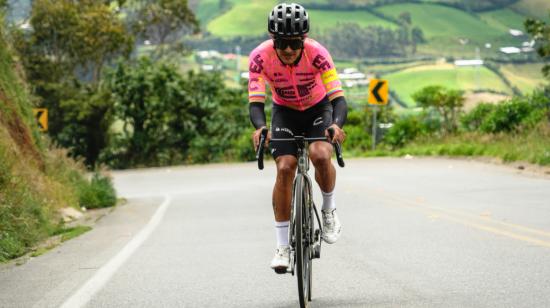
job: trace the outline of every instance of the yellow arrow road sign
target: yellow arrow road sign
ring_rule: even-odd
[[[370,79],[368,104],[376,105],[386,105],[388,102],[388,98],[389,86],[387,80]]]
[[[48,129],[48,110],[45,108],[33,108],[33,112],[35,119],[36,119],[39,126],[39,130],[43,132],[47,131]]]

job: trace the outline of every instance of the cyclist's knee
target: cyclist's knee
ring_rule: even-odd
[[[314,144],[312,146],[310,150],[310,158],[312,162],[315,166],[319,166],[325,164],[329,164],[330,162],[331,157],[332,153],[332,147],[327,143],[321,143],[319,142],[317,146],[313,146]]]
[[[280,176],[284,178],[288,178],[293,179],[297,166],[297,161],[295,157],[290,155],[286,155],[284,156],[278,157],[276,161],[277,166],[277,170],[278,176]]]

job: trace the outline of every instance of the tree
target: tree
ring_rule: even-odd
[[[139,8],[136,15],[136,19],[133,26],[137,33],[145,39],[150,40],[157,45],[157,51],[160,58],[166,51],[171,49],[184,50],[182,45],[165,46],[166,43],[175,43],[182,34],[191,33],[198,33],[199,29],[199,23],[193,12],[188,6],[187,0],[139,0]]]
[[[108,1],[80,0],[34,0],[30,20],[32,32],[14,32],[14,40],[33,92],[38,98],[38,104],[49,109],[50,116],[49,135],[62,146],[71,149],[72,156],[84,156],[88,165],[94,165],[101,150],[108,142],[108,130],[113,118],[109,115],[113,112],[109,95],[102,92],[101,85],[101,73],[103,68],[116,57],[129,55],[133,47],[133,37],[126,29],[115,12],[111,10]]]
[[[400,23],[405,24],[409,26],[412,25],[412,21],[411,14],[408,12],[402,12],[398,17],[398,21],[399,19]]]
[[[527,31],[533,38],[538,44],[537,53],[545,60],[550,59],[550,24],[547,23],[541,20],[531,19],[527,19],[524,24]],[[544,76],[550,79],[550,64],[546,64],[543,68],[542,73],[543,71]],[[550,10],[549,15],[550,17]]]
[[[227,158],[235,148],[234,143],[249,126],[245,91],[225,89],[221,75],[215,74],[190,72],[182,76],[175,66],[167,63],[154,63],[148,58],[143,58],[134,63],[122,63],[113,71],[108,74],[110,91],[114,94],[116,116],[123,121],[122,130],[116,135],[110,148],[103,154],[103,161],[117,167],[166,165],[188,161],[195,162],[207,162]]]
[[[344,23],[324,33],[319,40],[323,42],[331,51],[335,57],[348,58],[359,58],[367,56],[378,57],[397,56],[401,56],[405,55],[405,50],[403,46],[397,38],[398,32],[383,27],[375,26],[370,26],[366,28],[362,28],[358,24],[352,23]]]
[[[412,52],[414,55],[416,52],[418,43],[419,44],[421,44],[426,42],[422,29],[418,27],[413,27],[412,31],[411,32]]]
[[[418,91],[412,95],[413,99],[418,103],[418,105],[425,109],[430,109],[432,108],[442,117],[443,121],[442,126],[447,133],[451,133],[456,131],[458,126],[458,119],[460,111],[464,104],[465,99],[463,95],[463,91],[450,89],[445,88],[441,86],[428,86]]]
[[[399,43],[399,44],[403,50],[403,52],[406,52],[406,46],[407,46],[411,43],[410,36],[410,29],[412,24],[412,20],[411,16],[409,12],[402,12],[398,17],[398,22],[399,20],[400,27],[397,31],[397,39]]]
[[[36,0],[33,4],[30,22],[33,28],[33,32],[29,43],[33,45],[37,54],[50,60],[65,73],[79,70],[82,76],[87,76],[95,85],[99,82],[102,68],[106,61],[122,55],[129,55],[133,47],[133,37],[126,29],[116,14],[106,4],[91,0],[81,0],[77,1],[67,0]]]

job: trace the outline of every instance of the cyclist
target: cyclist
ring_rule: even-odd
[[[344,142],[345,134],[342,128],[346,120],[347,112],[347,105],[339,78],[330,55],[322,45],[307,36],[310,24],[307,12],[301,5],[282,3],[274,7],[268,17],[268,30],[272,38],[262,43],[251,52],[249,60],[249,82],[248,86],[250,119],[256,129],[252,137],[255,147],[258,147],[262,129],[267,127],[264,106],[266,97],[265,88],[266,81],[271,89],[273,103],[271,125],[267,139],[276,164],[277,174],[272,197],[276,224],[277,250],[270,267],[281,273],[290,266],[290,250],[288,236],[293,181],[297,166],[297,145],[291,142],[268,141],[272,138],[290,138],[295,135],[304,135],[308,137],[319,137],[328,136],[327,128],[334,127],[335,133],[332,142]],[[315,168],[315,178],[320,187],[323,197],[322,211],[324,235],[323,240],[330,244],[335,243],[340,235],[341,225],[335,210],[334,192],[336,172],[331,160],[333,147],[328,141],[314,142],[309,145],[309,156]]]

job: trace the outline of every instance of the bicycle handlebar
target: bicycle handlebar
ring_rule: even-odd
[[[259,170],[264,170],[264,163],[263,159],[264,153],[264,147],[265,141],[267,137],[268,129],[264,127],[261,132],[259,143],[256,153],[256,158],[258,162],[258,166]],[[331,143],[335,150],[338,163],[339,166],[343,168],[345,165],[342,155],[342,150],[339,142]],[[304,138],[301,140],[308,141],[321,141],[327,139],[324,137],[319,137],[317,138]],[[271,139],[274,141],[296,141],[296,138],[279,138],[277,139]],[[334,128],[327,128],[330,136],[330,140],[332,140],[334,136]]]
[[[343,168],[345,165],[342,155],[342,151],[341,146],[339,142],[334,142],[336,143],[332,143],[334,147],[336,154],[337,162],[338,160],[338,165]],[[330,137],[331,142],[334,136],[334,128],[328,128],[328,132]]]
[[[268,129],[264,127],[261,132],[259,145],[258,146],[256,154],[256,158],[258,162],[258,168],[261,170],[265,169],[264,168],[264,163],[263,159],[264,153],[264,147],[265,141],[267,137]]]

